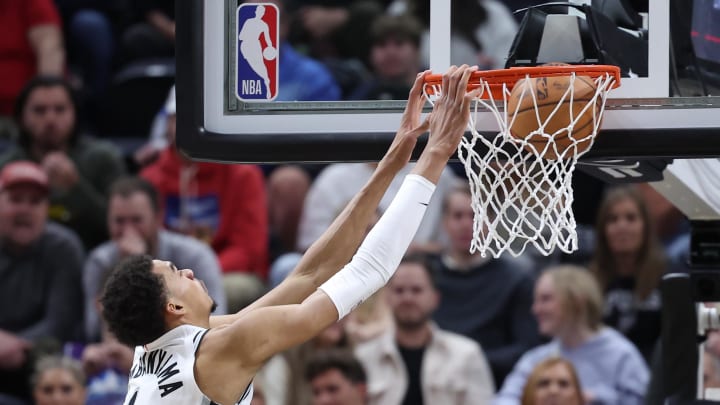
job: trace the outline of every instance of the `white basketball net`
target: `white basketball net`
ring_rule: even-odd
[[[497,259],[506,249],[514,256],[522,254],[528,245],[532,245],[544,256],[550,255],[556,247],[567,253],[577,250],[576,222],[571,207],[573,200],[572,177],[578,158],[590,149],[597,133],[604,110],[606,97],[615,79],[610,75],[602,75],[594,80],[596,91],[590,100],[573,100],[576,77],[574,73],[569,77],[569,87],[545,122],[541,122],[535,91],[527,91],[531,86],[525,86],[521,98],[531,97],[539,127],[526,138],[516,138],[509,133],[519,108],[506,114],[510,92],[506,85],[502,85],[502,94],[492,94],[492,87],[481,79],[483,93],[475,101],[469,125],[471,136],[464,137],[457,152],[470,182],[474,215],[474,237],[469,251],[486,256],[488,252]],[[476,121],[483,110],[491,112],[501,131],[494,137],[485,137],[476,130]],[[570,125],[552,133],[546,133],[546,126],[566,100],[570,109]],[[581,139],[573,138],[573,128],[588,109],[592,110],[592,133]],[[426,85],[425,96],[432,103],[441,93],[440,85]],[[569,138],[562,144],[556,144],[553,137],[560,134]],[[557,156],[557,159],[547,159],[542,156]],[[527,141],[531,136],[534,142]]]

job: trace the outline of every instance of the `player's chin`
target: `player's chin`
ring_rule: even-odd
[[[211,302],[210,313],[214,313],[218,305],[217,304],[214,300],[211,299]]]

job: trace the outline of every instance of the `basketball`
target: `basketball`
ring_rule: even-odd
[[[263,51],[263,55],[264,59],[269,60],[274,60],[277,55],[277,49],[271,46],[267,46]]]
[[[514,86],[508,99],[507,112],[511,135],[516,138],[527,140],[530,144],[524,147],[528,150],[534,149],[542,153],[543,159],[556,160],[560,156],[566,159],[585,152],[591,145],[594,123],[593,117],[602,106],[602,100],[598,96],[595,108],[589,106],[584,112],[583,110],[596,94],[596,85],[589,76],[576,76],[574,81],[572,103],[570,95],[565,96],[573,78],[569,76],[550,76],[548,77],[525,78],[518,81]],[[551,140],[547,137],[533,132],[539,129],[542,122],[546,123],[544,129],[545,134],[553,138],[557,151],[551,146],[547,145]],[[565,152],[573,143],[577,144],[577,149]],[[571,138],[567,127],[574,121]],[[536,109],[531,92],[534,92],[537,105]],[[512,114],[516,114],[513,121]]]

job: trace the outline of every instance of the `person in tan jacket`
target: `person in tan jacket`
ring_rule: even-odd
[[[357,347],[355,353],[363,364],[368,376],[369,405],[411,405],[428,404],[465,405],[489,403],[494,394],[495,388],[491,372],[480,346],[474,341],[461,335],[439,329],[431,320],[432,314],[439,304],[440,296],[434,285],[432,273],[423,256],[411,255],[404,258],[393,277],[388,284],[386,293],[396,324],[395,328]]]

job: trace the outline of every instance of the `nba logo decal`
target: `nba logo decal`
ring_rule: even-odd
[[[237,97],[244,101],[266,101],[276,99],[278,91],[278,77],[279,15],[277,7],[273,4],[246,3],[239,6],[237,13],[237,40]]]

